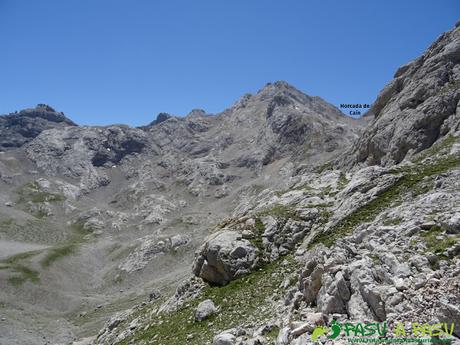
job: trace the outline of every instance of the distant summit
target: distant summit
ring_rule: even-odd
[[[64,127],[69,126],[76,126],[78,125],[65,116],[64,113],[55,111],[51,106],[44,104],[39,104],[34,108],[24,109],[24,110],[6,115],[0,116],[0,147],[4,148],[11,147],[19,147],[36,137],[43,131],[47,129]]]
[[[146,127],[153,126],[157,125],[167,120],[173,116],[169,114],[164,112],[162,112],[158,114],[156,119],[151,122]]]

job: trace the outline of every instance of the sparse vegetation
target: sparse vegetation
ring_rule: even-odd
[[[314,172],[320,174],[325,171],[328,170],[332,170],[332,162],[327,162],[323,164],[318,166],[314,169]]]
[[[341,171],[339,177],[338,183],[338,187],[339,189],[343,189],[349,182],[349,181],[346,176],[344,172]]]
[[[76,244],[64,244],[64,245],[56,247],[53,248],[48,251],[46,255],[41,262],[42,266],[46,268],[47,267],[48,267],[54,262],[61,258],[69,255],[75,252],[76,248]]]
[[[394,217],[396,218],[386,218],[383,220],[383,224],[387,226],[392,225],[398,225],[402,223],[403,219],[399,217]]]
[[[185,304],[176,311],[169,313],[164,312],[156,316],[151,322],[148,329],[141,329],[131,338],[126,339],[120,344],[127,344],[131,342],[137,343],[143,340],[149,340],[150,344],[174,345],[179,344],[197,345],[210,344],[214,335],[226,329],[241,325],[242,319],[246,323],[254,324],[268,322],[273,316],[273,310],[266,307],[269,302],[282,298],[285,290],[278,288],[285,277],[294,272],[298,266],[291,256],[286,256],[249,275],[234,281],[223,287],[207,287],[199,297]],[[211,299],[220,308],[218,313],[201,322],[195,322],[194,317],[195,307],[204,299]],[[273,328],[267,335],[271,340],[277,331]],[[145,316],[149,313],[150,309],[146,307]],[[192,338],[188,337],[193,334]]]
[[[21,187],[18,191],[19,198],[17,201],[18,204],[23,204],[29,202],[35,203],[52,202],[64,201],[65,197],[60,194],[47,192],[42,190],[41,189],[37,182],[33,181],[35,182],[30,182]]]
[[[369,256],[375,265],[379,265],[381,264],[381,260],[380,259],[377,255],[373,254]]]
[[[258,248],[260,252],[264,251],[262,236],[265,230],[265,227],[262,221],[258,216],[255,220],[255,237],[250,240],[253,245]]]
[[[309,183],[304,183],[299,185],[288,189],[277,191],[273,192],[279,197],[291,191],[300,191],[313,193],[316,189],[310,186]]]
[[[407,170],[398,169],[394,172],[402,173],[402,175],[392,186],[381,193],[373,200],[368,203],[341,220],[333,227],[326,232],[321,233],[310,243],[310,247],[315,245],[321,243],[328,247],[332,246],[337,240],[351,233],[355,226],[367,222],[371,221],[384,210],[394,204],[398,203],[404,194],[412,191],[427,177],[441,174],[460,165],[460,155],[456,155],[440,159],[430,164],[420,164]]]
[[[10,270],[16,274],[8,278],[9,283],[15,286],[19,286],[28,281],[35,283],[39,282],[39,273],[29,267],[23,262],[36,255],[40,253],[40,251],[32,251],[11,256],[1,261],[0,262],[0,269],[6,269]]]
[[[14,222],[15,221],[11,218],[9,218],[2,220],[0,223],[0,227],[7,227],[11,226]]]
[[[13,267],[14,271],[15,271],[21,275],[15,275],[9,278],[8,280],[11,284],[15,286],[19,286],[26,282],[28,280],[34,283],[38,282],[39,280],[39,274],[38,272],[27,267],[22,265],[17,265]]]
[[[275,341],[278,335],[280,328],[276,326],[272,326],[270,330],[265,336],[269,341]]]
[[[430,147],[419,153],[414,162],[419,163],[425,159],[429,157],[432,157],[442,152],[448,153],[447,152],[458,139],[451,135],[448,135],[443,141],[435,143],[435,144]]]
[[[17,190],[18,195],[17,204],[22,206],[24,210],[30,213],[39,219],[43,219],[49,215],[46,204],[44,203],[52,203],[66,200],[64,196],[60,194],[43,191],[39,184],[36,181],[27,183]]]
[[[53,263],[62,258],[73,254],[77,251],[80,244],[85,241],[87,236],[92,233],[90,229],[85,229],[82,223],[77,222],[71,225],[72,231],[73,229],[73,234],[70,239],[61,244],[49,249],[45,256],[41,261],[42,267],[46,268],[50,267]]]
[[[448,257],[445,253],[448,249],[460,241],[460,235],[450,235],[444,234],[444,229],[437,225],[434,225],[430,230],[419,233],[426,247],[426,251],[433,253],[441,259],[448,259]]]
[[[277,204],[272,207],[262,211],[258,212],[257,216],[259,217],[266,216],[272,216],[276,218],[287,219],[297,220],[301,220],[297,213],[297,211],[291,206],[287,206],[279,204]]]

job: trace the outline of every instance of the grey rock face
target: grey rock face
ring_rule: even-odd
[[[443,222],[442,223],[443,227],[447,230],[448,233],[456,234],[460,233],[460,213],[457,213],[448,219]]]
[[[229,333],[223,333],[214,337],[213,341],[213,345],[232,345],[236,344],[236,338],[233,334]]]
[[[458,306],[454,305],[441,301],[440,301],[438,305],[439,317],[442,322],[446,322],[449,326],[453,323],[455,325],[454,334],[458,337],[460,337],[460,330],[457,326],[460,322],[460,309]]]
[[[169,238],[165,238],[159,239],[154,236],[147,236],[141,239],[141,245],[131,252],[124,262],[119,265],[120,270],[128,272],[132,272],[140,270],[147,266],[149,262],[158,256],[176,250],[181,247],[185,246],[190,242],[190,238],[185,235],[176,235]]]
[[[212,301],[212,300],[207,299],[209,300],[205,300],[198,305],[195,314],[195,320],[200,321],[202,321],[209,317],[215,313],[216,313],[217,309]]]
[[[75,126],[77,125],[61,113],[57,112],[49,106],[40,103],[36,108],[23,110],[19,112],[6,115],[0,116],[0,148],[10,148],[19,147],[32,140],[45,130],[55,128],[63,128],[69,126]]]
[[[75,179],[80,182],[83,189],[90,190],[111,183],[105,171],[97,168],[104,167],[109,168],[119,163],[124,157],[141,152],[147,144],[146,134],[142,130],[116,126],[103,128],[89,127],[71,127],[50,130],[43,133],[26,147],[26,152],[30,159],[36,162],[37,166],[51,176],[61,175]]]
[[[258,260],[257,253],[258,250],[247,240],[243,239],[241,235],[235,232],[229,231],[221,231],[211,236],[206,241],[196,255],[193,267],[193,273],[209,283],[216,285],[224,285],[237,277],[250,272],[256,265]]]
[[[348,165],[358,162],[387,165],[401,162],[404,158],[429,147],[441,137],[458,130],[460,123],[460,82],[460,26],[450,31],[440,36],[422,56],[402,67],[397,71],[393,79],[382,91],[369,112],[369,116],[374,118],[364,132],[354,147],[354,160],[342,163]]]

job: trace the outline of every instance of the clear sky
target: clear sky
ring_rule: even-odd
[[[308,94],[320,96],[337,106],[341,103],[371,103],[400,65],[418,56],[443,32],[451,29],[460,17],[460,0],[454,0],[210,0],[130,0],[0,0],[0,115],[41,103],[48,103],[80,124],[125,123],[139,125],[149,123],[160,111],[183,116],[193,108],[202,108],[211,113],[221,112],[246,92],[254,93],[268,82],[285,80]]]

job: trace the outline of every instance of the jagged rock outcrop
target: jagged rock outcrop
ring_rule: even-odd
[[[76,126],[76,124],[69,119],[61,112],[57,112],[49,106],[44,104],[38,104],[35,108],[22,110],[21,112],[12,113],[8,115],[0,116],[0,147],[4,149],[9,148],[19,147],[30,141],[39,135],[44,130],[55,128],[63,128],[69,126]]]
[[[215,285],[224,285],[240,276],[248,273],[257,266],[258,258],[257,253],[258,249],[251,244],[248,240],[243,239],[241,235],[232,231],[222,231],[210,236],[197,253],[193,268],[194,275],[201,277],[205,281]]]
[[[130,128],[126,126],[110,126],[108,127],[69,127],[45,131],[38,137],[27,145],[25,149],[28,156],[41,169],[49,176],[63,176],[75,179],[79,182],[83,190],[91,190],[111,183],[107,173],[99,168],[104,167],[109,169],[119,164],[122,159],[129,155],[138,154],[142,152],[148,144],[148,139],[143,130]]]
[[[161,123],[167,120],[173,116],[167,113],[160,113],[156,116],[158,117],[148,125],[144,127],[140,127],[145,129],[149,127],[149,126],[153,126]]]
[[[349,166],[357,162],[364,162],[371,165],[378,164],[387,165],[401,162],[404,158],[429,147],[440,138],[459,129],[460,121],[460,26],[449,32],[442,34],[428,49],[423,55],[411,62],[399,68],[393,79],[381,92],[369,112],[369,116],[374,117],[354,147],[353,151],[354,159],[343,159],[342,164]]]

